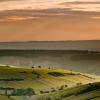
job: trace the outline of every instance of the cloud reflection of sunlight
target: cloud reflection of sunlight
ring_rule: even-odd
[[[8,0],[0,2],[0,10],[8,10],[23,9],[40,9],[55,8],[72,8],[74,10],[89,11],[100,11],[100,4],[94,4],[96,3],[92,4],[94,3],[90,4],[89,3],[87,4],[82,4],[83,1],[84,2],[99,2],[100,0],[67,0],[67,2],[73,2],[78,1],[76,2],[81,2],[81,4],[76,5],[78,4],[77,3],[75,4],[64,5],[60,5],[58,4],[66,2],[66,0],[37,0],[39,1],[35,0],[22,0],[18,1],[20,0],[12,1],[13,0],[9,1],[11,0],[7,1]]]

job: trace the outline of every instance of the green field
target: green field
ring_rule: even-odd
[[[57,92],[51,93],[44,95],[40,95],[40,98],[38,95],[38,100],[100,100],[100,83],[98,82],[99,83],[95,83],[83,85],[71,88],[63,90]]]
[[[31,97],[33,98],[41,97],[42,95],[47,94],[51,95],[51,96],[56,94],[57,95],[64,93],[64,91],[68,91],[65,89],[75,88],[73,87],[81,86],[85,84],[97,82],[99,82],[100,80],[99,75],[98,77],[96,76],[85,74],[78,72],[71,71],[67,70],[58,70],[47,68],[41,68],[41,66],[36,67],[38,68],[30,67],[25,68],[18,66],[20,67],[10,66],[0,66],[0,95],[0,100],[30,100],[27,96],[23,96],[23,94],[19,96],[13,94],[15,96],[12,96],[12,92],[15,90],[18,91],[21,89],[21,90],[25,91],[30,88],[34,90],[35,94]],[[45,99],[45,97],[43,96],[44,98],[43,100],[48,100],[50,99]],[[74,89],[73,89],[69,90],[72,91],[74,92]],[[55,94],[50,94],[52,92]],[[76,92],[76,87],[75,90]],[[53,97],[55,97],[54,95]],[[57,100],[59,100],[58,98]],[[64,100],[66,100],[65,98]],[[73,100],[72,98],[71,100]]]

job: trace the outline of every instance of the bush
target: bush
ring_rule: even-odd
[[[68,86],[69,85],[65,85],[66,89]]]
[[[38,66],[38,68],[43,68],[40,66]]]
[[[61,100],[63,99],[59,96],[60,97],[57,97],[53,100]]]
[[[62,85],[59,89],[59,90],[63,90],[64,89],[64,85]]]
[[[51,100],[51,97],[46,97],[46,99],[44,100]]]
[[[48,74],[54,76],[54,77],[65,76],[64,73],[58,72],[48,72]]]
[[[32,88],[29,88],[25,89],[14,89],[12,93],[13,96],[29,96],[36,95],[34,90]]]
[[[77,83],[77,87],[78,86],[82,85],[82,83]]]
[[[40,91],[40,94],[49,93],[49,91]]]
[[[56,90],[54,89],[52,90],[50,91],[52,92],[56,92]]]
[[[40,76],[40,74],[34,71],[32,71],[32,74],[38,75],[37,76],[38,79]]]

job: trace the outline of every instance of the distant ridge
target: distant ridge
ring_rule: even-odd
[[[16,42],[18,41],[14,42],[0,42],[0,49],[18,49],[21,50],[19,49],[31,50],[35,50],[33,49],[38,50],[89,50],[96,51],[100,51],[100,40],[71,40],[67,41],[26,41],[20,42],[22,41]]]
[[[81,42],[94,41],[100,41],[100,40],[62,40],[58,41],[4,41],[6,42],[2,41],[4,42],[0,41],[0,43],[20,43],[33,42]]]

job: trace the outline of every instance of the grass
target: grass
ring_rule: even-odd
[[[1,66],[0,69],[0,79],[23,79],[23,81],[0,81],[0,86],[8,87],[21,88],[28,88],[26,87],[34,88],[34,90],[39,91],[43,89],[47,89],[51,87],[58,87],[62,85],[68,85],[69,87],[73,86],[79,82],[83,84],[86,84],[90,82],[94,82],[96,80],[94,79],[93,79],[85,75],[83,75],[77,72],[64,70],[56,70],[41,68],[30,68],[32,67],[25,68],[4,66]]]
[[[99,83],[95,83],[83,85],[71,88],[60,91],[58,91],[54,93],[50,93],[46,95],[40,95],[40,97],[38,97],[38,100],[47,100],[47,98],[50,98],[50,100],[99,100],[100,98],[100,83],[98,82]],[[94,85],[94,89],[93,87]]]
[[[98,79],[95,77],[85,74],[84,74],[77,72],[65,70],[58,70],[43,68],[33,68],[29,67],[25,68],[21,67],[17,67],[11,66],[13,67],[7,66],[0,66],[0,87],[4,87],[4,88],[8,87],[18,89],[33,88],[36,94],[36,95],[44,99],[39,99],[41,100],[50,100],[51,97],[52,99],[57,98],[54,100],[61,100],[59,99],[63,97],[63,99],[67,100],[66,97],[68,97],[72,96],[73,99],[73,95],[77,95],[74,93],[78,93],[79,95],[79,89],[82,92],[84,92],[87,87],[83,84],[93,83],[99,80],[99,77]],[[0,96],[0,100],[29,100],[29,97],[28,99],[25,97],[14,97],[8,98],[5,96]],[[45,92],[42,94],[40,94],[40,90],[41,91]],[[19,81],[18,80],[18,79],[24,79]],[[92,94],[90,92],[90,98]],[[78,85],[82,85],[84,86],[79,86]],[[68,87],[63,87],[66,86]],[[75,87],[77,86],[78,86],[79,87]],[[2,92],[4,92],[3,90]],[[82,94],[81,92],[80,94]],[[97,94],[96,96],[98,96]],[[61,87],[63,88],[60,88]],[[12,99],[13,98],[15,99]]]
[[[92,99],[90,100],[100,100],[100,96]]]
[[[9,98],[6,96],[0,96],[0,100],[17,100],[15,99]]]

